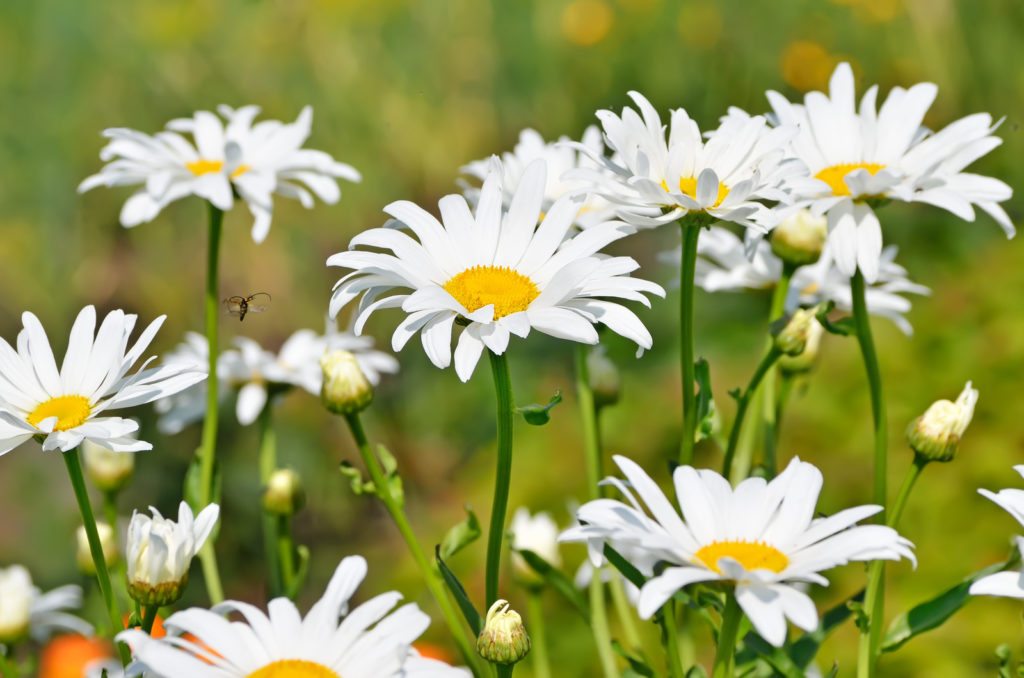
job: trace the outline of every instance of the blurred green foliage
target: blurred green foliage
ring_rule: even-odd
[[[940,93],[925,122],[936,128],[977,110],[1003,117],[1004,146],[977,163],[976,171],[1023,185],[1021,115],[1024,104],[1024,5],[1017,0],[796,0],[774,3],[649,0],[276,0],[104,1],[10,0],[0,4],[0,336],[13,342],[23,309],[39,314],[60,352],[76,311],[86,303],[138,312],[142,322],[169,315],[152,351],[167,352],[188,329],[201,330],[206,211],[196,198],[174,203],[152,223],[125,231],[116,220],[129,188],[75,194],[77,183],[100,168],[101,129],[120,125],[155,133],[170,119],[218,105],[259,104],[267,117],[291,121],[307,103],[316,111],[309,147],[325,150],[363,172],[363,183],[343,185],[342,202],[309,210],[279,198],[269,239],[257,247],[249,238],[250,217],[243,207],[227,215],[221,270],[223,296],[267,289],[275,297],[270,312],[222,327],[222,342],[243,331],[273,350],[296,328],[319,328],[337,272],[322,265],[358,231],[383,223],[382,206],[406,198],[432,209],[469,161],[512,148],[521,127],[532,126],[548,138],[579,135],[599,108],[623,106],[629,89],[641,90],[661,111],[683,106],[708,129],[730,104],[761,112],[767,88],[795,97],[808,88],[823,88],[836,61],[850,59],[863,89],[935,81]],[[919,567],[891,566],[888,600],[889,617],[1006,555],[1017,524],[974,490],[1022,484],[1011,468],[1024,450],[1020,380],[1024,370],[1024,255],[984,214],[972,225],[925,205],[894,205],[881,214],[887,242],[898,243],[912,278],[933,288],[933,297],[914,300],[915,337],[906,339],[884,320],[876,324],[891,424],[891,487],[896,487],[908,463],[901,428],[938,397],[953,398],[970,378],[982,396],[956,462],[927,469],[907,509],[902,531],[917,544]],[[371,434],[397,454],[416,528],[429,547],[462,518],[464,503],[486,510],[493,474],[493,394],[485,368],[466,385],[430,366],[418,345],[402,352],[402,374],[386,380],[367,418]],[[342,554],[366,554],[372,573],[361,595],[396,587],[434,612],[384,511],[369,497],[353,497],[335,465],[356,456],[346,430],[303,392],[286,395],[277,411],[281,459],[304,474],[310,501],[295,523],[299,540],[312,548],[312,570],[303,600],[314,600]],[[783,423],[781,457],[797,454],[823,468],[826,480],[822,512],[870,501],[870,423],[861,365],[853,340],[829,338],[820,368],[795,395]],[[584,497],[580,436],[571,391],[571,347],[537,334],[509,349],[519,404],[542,401],[560,387],[570,403],[554,410],[550,426],[518,426],[511,502],[569,519],[568,499]],[[73,570],[73,532],[77,516],[62,464],[30,443],[2,459],[0,563],[25,562],[44,588],[83,578]],[[628,344],[609,336],[611,354],[624,370],[624,398],[603,416],[605,449],[635,458],[663,482],[679,431],[675,296],[640,314],[655,335],[655,348],[636,361]],[[976,600],[946,625],[884,659],[882,675],[945,677],[992,674],[999,641],[1021,646],[1020,605],[1009,600]],[[228,595],[258,601],[263,598],[255,433],[226,416],[219,454],[225,472],[224,525],[218,545]],[[725,391],[746,382],[762,343],[768,300],[764,295],[698,295],[698,355],[709,357],[717,401],[726,423],[734,412]],[[144,437],[156,447],[139,458],[139,476],[122,498],[123,513],[153,505],[172,512],[199,427],[170,438],[158,435],[151,408],[139,408]],[[560,676],[592,675],[590,635],[571,610],[549,598],[552,653]],[[666,283],[675,273],[654,263],[655,252],[676,245],[679,234],[668,228],[630,238],[619,247],[643,263],[641,275]],[[814,592],[824,609],[861,586],[861,566],[837,569],[830,588]],[[850,625],[822,648],[822,666],[836,658],[847,675],[855,662],[855,631]],[[450,564],[481,599],[483,548],[472,547]],[[386,347],[398,312],[376,316],[369,329]],[[206,603],[198,571],[185,602]],[[717,467],[720,453],[705,445],[698,461]],[[565,548],[571,565],[583,558],[582,548]],[[698,635],[701,656],[712,651],[709,637]],[[429,638],[448,643],[436,622]],[[1007,208],[1020,221],[1017,198]]]

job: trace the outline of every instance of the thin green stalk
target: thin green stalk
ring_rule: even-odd
[[[372,450],[358,413],[344,415],[378,495],[397,527],[408,547],[456,642],[464,659],[478,678],[491,674],[481,668],[482,660],[475,650],[475,639],[470,640],[461,621],[460,617],[447,594],[441,575],[428,558],[410,525],[401,505],[391,491],[383,470]]]
[[[685,672],[679,644],[679,635],[676,618],[676,604],[674,600],[670,600],[662,609],[663,633],[665,637],[666,649],[668,658],[669,674],[673,678],[684,678]]]
[[[144,632],[148,634],[151,634],[159,608],[159,605],[149,605],[144,607],[144,615],[141,621],[141,627]]]
[[[738,603],[734,592],[730,591],[726,596],[726,602],[718,635],[718,640],[712,674],[712,678],[732,678],[735,674],[735,652],[739,627],[742,619],[742,611]]]
[[[485,581],[486,596],[485,607],[490,607],[498,598],[501,551],[505,528],[505,524],[511,476],[514,402],[511,387],[509,370],[506,356],[488,351],[496,390],[496,410],[498,441],[495,487],[489,529],[487,549]]]
[[[510,678],[512,677],[515,664],[504,665],[500,664],[494,664],[496,670],[497,678]]]
[[[606,602],[600,568],[594,568],[588,590],[589,594],[591,630],[594,640],[603,674],[606,678],[614,678],[619,675],[611,642],[611,634],[607,614]]]
[[[624,637],[629,648],[635,651],[643,653],[643,643],[636,622],[636,612],[626,597],[621,577],[613,576],[609,581],[608,586],[616,613],[621,624]]]
[[[213,501],[213,485],[219,409],[217,369],[218,347],[218,324],[219,298],[218,267],[223,215],[222,211],[209,202],[209,222],[207,262],[207,282],[205,294],[205,326],[208,349],[207,405],[203,428],[200,451],[200,473],[199,506],[193,507],[197,512]],[[222,602],[224,597],[214,547],[213,537],[206,541],[199,554],[208,595],[214,604]]]
[[[81,465],[79,452],[76,448],[62,454],[80,511],[87,536],[99,586],[106,606],[113,634],[124,629],[117,603],[113,595],[111,583],[96,526],[95,518],[88,495]],[[122,664],[126,667],[130,660],[130,656],[127,646],[123,643],[118,643],[117,648]]]
[[[730,478],[732,467],[740,432],[743,426],[744,419],[752,397],[762,379],[774,364],[781,354],[778,350],[773,348],[768,351],[755,370],[745,390],[737,399],[737,413],[730,434],[723,464],[723,470],[722,475],[726,478]]]
[[[117,520],[118,516],[116,502],[117,492],[105,491],[103,494],[103,512],[105,522],[113,529],[115,534],[117,534]]]
[[[908,471],[903,483],[890,511],[887,523],[888,527],[896,528],[901,517],[910,494],[916,482],[923,470],[930,460],[915,454],[912,464]]]
[[[536,678],[552,678],[551,670],[548,653],[544,613],[540,589],[529,589],[527,597],[527,608],[529,620],[529,633],[531,641],[531,649],[532,661]]]
[[[275,598],[286,594],[287,588],[280,554],[278,521],[276,516],[265,511],[261,515],[265,557],[269,576],[269,586],[271,597]],[[272,424],[272,408],[269,398],[258,416],[259,440],[258,463],[259,470],[260,486],[265,489],[268,485],[271,477],[277,465],[276,433]]]
[[[764,445],[764,465],[770,477],[774,477],[777,465],[775,451],[778,434],[776,383],[779,370],[773,366],[765,377],[763,385],[762,414],[765,428]],[[783,314],[792,276],[796,268],[793,264],[786,262],[783,266],[782,273],[773,293],[769,315],[769,322],[776,322]],[[770,352],[772,347],[772,338],[769,337],[766,352]]]
[[[697,247],[701,226],[683,223],[682,254],[680,274],[680,321],[682,408],[682,427],[679,463],[683,465],[691,465],[693,461],[697,424],[696,417],[695,371],[694,352],[694,313],[695,271],[697,255]]]
[[[285,515],[274,516],[275,523],[277,558],[279,565],[281,583],[283,588],[282,595],[292,590],[295,577],[295,567],[294,560],[295,548],[291,528],[291,516]]]

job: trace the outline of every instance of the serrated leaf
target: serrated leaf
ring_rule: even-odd
[[[531,550],[518,550],[520,554],[530,567],[543,577],[546,582],[566,599],[586,621],[590,622],[590,614],[589,603],[572,581],[563,573]],[[598,576],[596,571],[593,576]]]
[[[454,574],[446,565],[440,554],[440,545],[436,545],[435,550],[435,556],[439,570],[446,584],[456,601],[474,636],[478,636],[483,628],[483,619],[470,600],[464,588]]]
[[[352,492],[357,495],[368,494],[376,494],[376,488],[372,482],[363,480],[362,472],[347,461],[344,461],[339,464],[339,470],[343,476],[349,479]]]
[[[382,445],[378,445],[378,456],[384,471],[385,478],[392,497],[399,508],[404,508],[404,489],[401,477],[397,471],[397,462],[394,456]]]
[[[715,407],[712,395],[709,364],[706,359],[702,358],[695,362],[695,379],[698,385],[698,391],[696,400],[698,442],[710,437],[714,428]]]
[[[440,545],[440,557],[446,559],[450,558],[463,548],[478,539],[482,533],[479,521],[470,505],[466,504],[464,508],[467,515],[466,519],[449,529]]]
[[[555,394],[552,396],[547,405],[531,404],[516,408],[517,412],[523,415],[526,422],[532,425],[539,426],[547,424],[550,420],[550,410],[555,406],[562,402],[561,390],[556,390]]]

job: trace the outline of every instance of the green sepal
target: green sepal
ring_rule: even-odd
[[[468,503],[463,507],[467,515],[466,519],[449,529],[445,535],[439,547],[439,556],[445,559],[449,559],[459,551],[479,538],[482,532],[479,520]]]
[[[530,567],[543,577],[546,582],[566,599],[587,622],[591,620],[589,604],[587,600],[567,576],[534,552],[529,550],[517,550]],[[598,576],[596,569],[593,576]]]
[[[436,545],[435,550],[436,563],[447,587],[454,597],[474,636],[478,636],[483,628],[483,619],[470,600],[464,588],[451,570],[446,565],[440,554],[440,545]]]
[[[547,424],[550,420],[550,410],[555,406],[562,402],[562,396],[561,391],[559,388],[550,399],[547,405],[531,404],[516,408],[516,412],[520,413],[528,424],[539,426]]]

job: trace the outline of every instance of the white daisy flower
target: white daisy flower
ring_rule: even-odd
[[[277,675],[306,678],[467,678],[470,673],[418,655],[410,644],[426,630],[431,620],[413,603],[393,609],[402,596],[396,592],[383,593],[350,610],[349,601],[368,570],[365,559],[356,555],[341,560],[324,594],[303,619],[292,601],[282,597],[269,601],[269,616],[251,604],[229,600],[210,609],[193,608],[173,614],[163,622],[168,635],[157,640],[136,629],[121,632],[116,639],[128,643],[137,662],[147,668],[152,676],[203,678],[270,678]],[[246,621],[232,622],[224,618],[229,613],[240,613]],[[190,632],[201,644],[181,636]]]
[[[157,401],[153,406],[160,416],[157,425],[159,432],[170,435],[178,433],[191,423],[201,420],[205,416],[208,380],[204,379],[198,383],[169,397]],[[163,365],[179,366],[206,374],[208,370],[208,342],[204,335],[192,331],[186,332],[184,341],[163,357]],[[225,378],[225,352],[218,357],[217,369],[218,389],[218,397],[221,402],[227,397]]]
[[[870,203],[882,199],[929,203],[947,210],[967,221],[974,221],[975,205],[993,217],[1010,238],[1016,231],[999,203],[1010,198],[1013,190],[1001,180],[962,171],[970,164],[1002,143],[992,133],[997,126],[988,113],[974,114],[951,124],[934,134],[920,125],[938,90],[933,83],[919,83],[908,90],[898,87],[892,90],[880,109],[876,111],[877,86],[870,87],[856,111],[854,80],[850,64],[840,63],[831,77],[829,97],[820,91],[806,94],[803,105],[792,104],[774,90],[767,93],[777,124],[800,129],[791,142],[791,152],[808,166],[811,176],[792,184],[794,202],[808,203],[815,214],[828,214],[832,252],[842,273],[850,277],[858,268],[869,283],[879,276],[883,233]]]
[[[973,583],[968,592],[973,595],[989,595],[1024,599],[1024,564],[1017,570],[1000,572],[981,578]],[[980,494],[991,500],[1005,510],[1024,527],[1024,490],[1013,488],[1002,489],[997,494],[983,488],[978,490]],[[1015,538],[1015,543],[1019,551],[1024,555],[1024,536]],[[1024,477],[1024,465],[1016,465],[1012,468]],[[973,401],[970,407],[973,414]],[[971,417],[967,417],[968,423]]]
[[[771,128],[763,117],[724,117],[719,128],[704,141],[697,125],[682,108],[671,112],[667,139],[659,114],[647,99],[637,92],[630,93],[640,112],[626,106],[620,117],[608,109],[596,112],[603,126],[605,141],[614,154],[610,159],[578,146],[602,166],[603,172],[580,170],[571,174],[573,178],[588,179],[597,193],[618,206],[622,217],[638,226],[655,226],[678,220],[691,213],[702,214],[714,220],[730,221],[763,232],[775,224],[781,216],[761,204],[760,200],[789,201],[783,185],[790,176],[807,173],[804,165],[785,157],[785,145],[795,131],[787,128]]]
[[[150,507],[153,518],[134,511],[128,528],[126,563],[128,590],[133,599],[147,605],[168,605],[179,598],[185,585],[192,560],[211,533],[219,516],[219,505],[210,503],[194,517],[191,508],[183,500],[179,506],[177,522],[164,518],[156,508]]]
[[[644,348],[651,347],[652,337],[634,312],[603,297],[635,300],[649,306],[645,293],[663,296],[665,291],[656,284],[627,276],[639,266],[632,258],[597,255],[604,246],[633,232],[633,228],[621,222],[605,222],[565,239],[584,198],[568,195],[556,200],[539,224],[547,173],[543,161],[534,161],[524,172],[507,210],[503,208],[501,162],[494,158],[494,171],[484,182],[476,211],[472,214],[464,196],[450,195],[440,199],[441,222],[412,202],[398,200],[384,210],[414,232],[419,241],[395,228],[373,228],[351,239],[349,251],[331,255],[326,264],[354,270],[336,283],[330,305],[331,316],[361,294],[354,329],[358,335],[373,310],[400,306],[408,315],[392,336],[392,349],[398,352],[417,331],[431,363],[443,369],[452,362],[451,333],[456,320],[465,325],[454,353],[456,374],[463,382],[469,379],[485,347],[499,355],[506,351],[511,334],[525,338],[534,329],[556,337],[595,345],[599,339],[593,324],[600,322]],[[391,254],[351,249],[361,245],[391,250]],[[383,293],[404,289],[412,290],[380,298]]]
[[[511,536],[510,546],[512,551],[513,570],[519,580],[528,585],[539,585],[543,583],[543,578],[525,560],[518,551],[525,550],[533,552],[555,568],[561,568],[562,560],[558,545],[559,528],[551,515],[547,512],[542,511],[532,515],[526,507],[520,507],[514,512],[508,531]]]
[[[45,331],[34,314],[27,312],[22,315],[24,328],[17,336],[17,351],[0,338],[0,455],[33,437],[40,439],[44,450],[71,450],[87,439],[110,449],[123,452],[152,449],[152,444],[129,437],[139,428],[136,421],[119,417],[99,416],[107,410],[144,404],[178,392],[205,378],[203,373],[179,366],[146,367],[155,357],[147,359],[140,370],[129,376],[128,372],[146,349],[165,319],[162,315],[147,327],[130,350],[126,350],[137,316],[118,310],[112,311],[104,319],[95,337],[96,311],[90,304],[78,314],[71,331],[67,350],[59,372]]]
[[[518,142],[511,153],[502,153],[501,160],[504,168],[503,195],[503,205],[508,207],[527,167],[534,161],[540,159],[546,162],[548,171],[543,193],[542,214],[550,210],[555,201],[565,195],[581,192],[588,183],[568,178],[566,174],[581,167],[600,170],[599,164],[591,157],[601,157],[604,152],[604,144],[599,129],[595,126],[588,126],[579,143],[589,151],[582,152],[572,146],[568,137],[563,136],[556,142],[545,142],[539,133],[529,128],[521,131]],[[574,220],[574,225],[583,228],[615,218],[615,206],[596,194],[588,194]],[[491,159],[473,161],[460,170],[483,183],[491,169]],[[463,183],[463,191],[470,204],[475,206],[479,201],[480,189]]]
[[[615,549],[631,547],[670,565],[642,587],[638,609],[641,618],[650,618],[677,590],[696,582],[721,581],[734,583],[736,599],[758,633],[771,644],[781,647],[786,635],[786,618],[807,632],[817,628],[818,614],[810,597],[792,584],[803,583],[829,584],[819,572],[853,561],[913,559],[912,544],[891,528],[879,525],[853,525],[883,509],[869,505],[848,509],[826,518],[814,518],[823,477],[817,468],[796,458],[775,479],[749,478],[732,488],[727,480],[713,471],[681,466],[674,469],[673,478],[682,518],[656,484],[637,464],[619,455],[614,458],[629,483],[611,479],[630,503],[609,499],[590,501],[576,513],[582,525],[568,530],[560,537],[564,541],[605,541]],[[629,487],[641,498],[651,515],[644,510]]]
[[[112,141],[101,150],[101,159],[109,164],[80,184],[79,193],[100,186],[144,185],[124,205],[120,217],[122,225],[129,227],[153,220],[167,204],[189,195],[198,195],[225,212],[232,207],[235,192],[246,202],[255,219],[251,236],[257,244],[264,240],[270,228],[274,193],[300,200],[307,209],[313,206],[312,193],[331,205],[341,197],[336,178],[360,182],[360,174],[351,166],[336,161],[324,152],[301,148],[311,132],[312,108],[304,107],[295,123],[287,124],[270,120],[252,124],[260,108],[249,105],[235,110],[223,105],[217,108],[227,124],[211,112],[199,111],[191,118],[173,120],[167,124],[167,130],[152,136],[127,128],[111,128],[102,133]],[[190,134],[195,145],[182,136],[182,132]]]
[[[75,585],[65,585],[44,594],[33,583],[27,569],[19,565],[14,565],[0,569],[0,644],[10,645],[28,637],[38,642],[43,642],[56,632],[70,631],[90,635],[93,630],[89,623],[64,611],[80,607],[82,602],[82,589]]]

